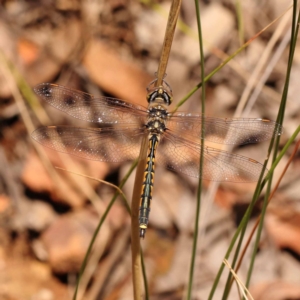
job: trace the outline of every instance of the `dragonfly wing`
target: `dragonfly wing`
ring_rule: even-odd
[[[217,143],[237,145],[255,143],[271,139],[275,133],[275,135],[280,135],[282,131],[282,127],[276,122],[264,119],[246,118],[234,118],[236,119],[224,118],[204,117],[199,114],[195,114],[180,112],[174,113],[168,122],[167,127],[176,135],[183,135],[188,137],[192,140],[195,139],[200,139],[201,135],[202,121],[204,118],[205,130],[204,129],[205,139],[214,143]]]
[[[201,145],[179,137],[175,136],[171,132],[166,132],[158,148],[157,161],[171,170],[193,177],[197,177],[202,176],[203,180],[236,182],[253,182],[257,181],[261,172],[263,166],[258,162],[247,157],[216,149],[209,147],[205,147],[204,152],[202,174],[199,174],[199,162]]]
[[[91,128],[80,128],[64,126],[48,126],[38,128],[32,133],[32,137],[38,142],[44,146],[60,152],[71,154],[85,159],[114,162],[120,162],[134,159],[139,156],[140,142],[144,132],[144,128],[139,128],[137,129],[129,127],[119,130],[115,128],[99,128],[95,129]]]
[[[76,118],[90,122],[106,124],[114,124],[116,125],[125,123],[130,124],[140,123],[144,124],[147,117],[147,109],[141,106],[131,104],[115,98],[103,97],[96,98],[90,94],[75,90],[59,85],[47,83],[38,84],[34,89],[35,93],[41,97],[45,101],[54,107]]]

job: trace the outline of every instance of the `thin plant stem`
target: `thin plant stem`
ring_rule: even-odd
[[[192,253],[190,265],[189,278],[187,292],[187,299],[190,300],[192,296],[192,292],[194,273],[196,255],[198,240],[198,233],[200,214],[201,203],[202,185],[203,160],[204,154],[204,134],[205,136],[204,118],[202,118],[201,131],[201,137],[200,142],[201,146],[200,157],[199,177],[197,193],[197,198],[195,218],[194,231],[194,236],[193,240]],[[197,23],[199,39],[199,43],[201,62],[201,77],[203,83],[205,79],[203,42],[201,24],[200,12],[199,1],[195,0],[195,4],[197,19]],[[204,117],[205,113],[205,83],[202,86],[202,96],[201,100],[202,114]]]
[[[298,150],[300,146],[300,139],[296,144],[294,148],[293,152],[290,157],[283,171],[274,188],[272,192],[269,197],[268,202],[269,203],[273,197],[279,186],[279,185],[283,178],[291,163],[296,155]],[[262,213],[261,213],[259,217],[257,219],[256,223],[253,228],[249,236],[246,244],[245,245],[236,268],[235,272],[237,272],[239,269],[241,265],[243,259],[245,255],[247,249],[253,236],[254,236],[255,231],[259,225]]]
[[[269,171],[259,187],[259,193],[261,192],[264,187],[266,183],[270,178],[275,169],[287,151],[291,145],[295,140],[300,131],[300,125],[291,137],[287,142],[282,150],[279,154],[269,170]],[[228,259],[229,256],[240,233],[245,224],[245,219],[246,221],[247,216],[251,211],[250,206],[249,206],[244,215],[232,239],[224,258]],[[211,300],[213,297],[221,276],[224,269],[223,263],[220,267],[212,287],[211,291],[209,295],[208,300]]]
[[[272,177],[268,184],[267,190],[264,199],[263,207],[257,234],[253,250],[249,268],[246,281],[246,286],[248,287],[250,283],[251,276],[253,271],[255,259],[260,239],[263,226],[264,218],[268,202],[268,199],[270,195],[272,181]],[[291,43],[289,61],[287,68],[285,84],[284,89],[284,93],[283,93],[278,121],[282,124],[283,122],[285,106],[286,104],[289,85],[289,81],[291,72],[292,65],[294,54],[296,43]],[[291,33],[291,41],[297,40],[299,25],[300,11],[298,17],[298,21],[296,24],[297,1],[294,1],[293,17],[293,21]],[[275,143],[275,149],[272,161],[275,161],[279,144],[280,137],[277,137]]]
[[[142,250],[141,252],[141,257],[142,271],[144,283],[145,295],[145,299],[148,300],[149,300],[149,291],[147,281],[147,276],[146,271],[144,258]]]
[[[101,218],[96,228],[88,248],[82,264],[78,275],[77,282],[75,289],[74,294],[72,299],[75,300],[77,299],[77,296],[80,280],[85,269],[87,264],[87,262],[91,252],[97,236],[112,206],[120,193],[118,190],[117,190],[106,209]],[[134,162],[131,167],[122,180],[119,186],[120,190],[124,185],[135,168],[137,163],[138,162]]]
[[[157,75],[157,80],[155,84],[157,86],[161,86],[163,82],[164,77],[165,77],[167,65],[171,48],[175,31],[176,26],[180,10],[181,4],[181,0],[173,0],[171,6],[168,19],[163,45],[158,68]]]
[[[134,186],[131,208],[132,213],[131,216],[131,238],[132,260],[133,291],[134,299],[139,300],[142,294],[140,278],[141,272],[141,257],[139,225],[139,219],[140,197],[142,189],[144,171],[146,168],[147,161],[148,143],[149,143],[147,134],[145,134],[142,143],[138,163]],[[157,73],[157,79],[155,82],[155,86],[162,86],[166,70],[173,39],[181,5],[181,0],[173,0],[170,9],[161,55]],[[148,298],[148,289],[145,281],[145,286],[146,298]],[[143,274],[146,279],[146,273],[144,269]]]
[[[270,23],[257,33],[242,46],[238,49],[232,54],[224,60],[221,64],[205,77],[204,81],[202,81],[189,91],[186,96],[179,101],[172,112],[176,112],[179,108],[181,106],[202,86],[202,83],[206,82],[221,69],[236,56],[241,52],[247,47],[257,38],[272,25],[280,19],[292,6],[291,6],[278,17]]]
[[[240,45],[242,45],[244,41],[244,25],[242,11],[242,7],[241,0],[236,0],[236,12],[238,27],[238,33]]]
[[[267,161],[268,163],[268,157],[264,162],[263,166],[254,194],[249,206],[246,212],[242,221],[241,233],[240,234],[238,244],[236,248],[233,260],[231,265],[233,269],[238,259],[238,257],[243,240],[250,217],[256,202],[261,192],[262,188],[261,188],[263,176],[266,169]],[[232,274],[230,273],[229,272],[228,276],[223,295],[222,300],[226,300],[228,296],[230,291],[230,283],[232,278]]]
[[[140,153],[137,167],[133,192],[131,207],[131,243],[132,265],[133,293],[134,300],[138,300],[142,298],[141,275],[142,274],[141,267],[141,253],[140,244],[139,221],[139,217],[140,199],[142,188],[144,171],[146,168],[147,159],[148,141],[148,136],[149,135],[145,134],[142,141]]]
[[[242,242],[245,232],[249,217],[252,211],[254,203],[256,203],[261,190],[264,185],[266,181],[265,179],[261,184],[259,181],[251,203],[243,219],[246,219],[245,226],[241,231],[239,242],[235,253],[232,265],[234,267],[237,260]],[[287,85],[285,85],[281,103],[278,114],[277,122],[282,125],[285,106],[286,100],[285,94],[287,93]],[[276,158],[276,154],[278,151],[279,140],[280,136],[275,137],[271,140],[268,152],[268,158],[274,145],[274,152],[273,163]],[[231,285],[231,275],[229,275],[227,281],[222,300],[224,300],[228,297]],[[268,186],[266,194],[268,198],[270,190],[272,179],[272,172],[268,172]],[[253,254],[251,264],[253,268],[255,256],[254,251]],[[289,74],[291,72],[287,71],[286,82],[288,82]],[[292,60],[289,60],[289,65],[291,65]],[[252,272],[250,267],[248,274]],[[264,165],[265,168],[267,159]],[[246,285],[248,287],[247,282]],[[295,11],[295,6],[294,9]]]

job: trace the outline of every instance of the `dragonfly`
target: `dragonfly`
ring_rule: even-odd
[[[52,106],[75,118],[89,122],[95,127],[53,126],[46,126],[36,129],[32,134],[33,139],[46,147],[86,159],[117,163],[136,159],[139,155],[139,150],[142,139],[146,134],[148,141],[147,160],[140,199],[139,220],[140,237],[144,238],[148,225],[154,180],[155,164],[163,166],[172,171],[198,178],[201,176],[203,180],[234,182],[250,182],[257,181],[263,168],[262,164],[257,161],[247,157],[222,150],[206,145],[206,141],[219,144],[240,145],[265,141],[282,133],[282,127],[276,122],[260,118],[221,118],[204,116],[196,113],[182,112],[169,112],[168,108],[173,99],[172,90],[168,83],[164,80],[161,86],[155,86],[156,81],[154,79],[147,88],[147,107],[129,103],[119,99],[106,97],[96,97],[87,93],[56,84],[44,83],[37,85],[34,89],[35,93]],[[203,165],[201,175],[199,172],[201,147],[203,147]],[[205,142],[201,144],[201,138]]]

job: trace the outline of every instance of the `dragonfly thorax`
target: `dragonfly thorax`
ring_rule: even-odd
[[[150,106],[148,111],[149,113],[149,118],[153,118],[165,120],[169,117],[170,114],[169,114],[164,106],[160,105],[156,105],[154,106]]]
[[[151,104],[150,102],[148,111],[149,113],[149,117],[146,126],[151,134],[158,134],[163,133],[166,129],[166,122],[169,117],[169,113],[167,111],[165,106],[160,104],[152,103]]]

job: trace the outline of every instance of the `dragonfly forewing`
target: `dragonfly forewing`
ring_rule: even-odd
[[[146,108],[144,107],[128,103],[118,99],[106,97],[101,97],[97,98],[90,94],[75,90],[59,85],[47,83],[37,85],[34,89],[35,93],[41,97],[46,102],[56,108],[74,117],[85,121],[103,124],[136,124],[138,125],[145,124],[148,113]]]

